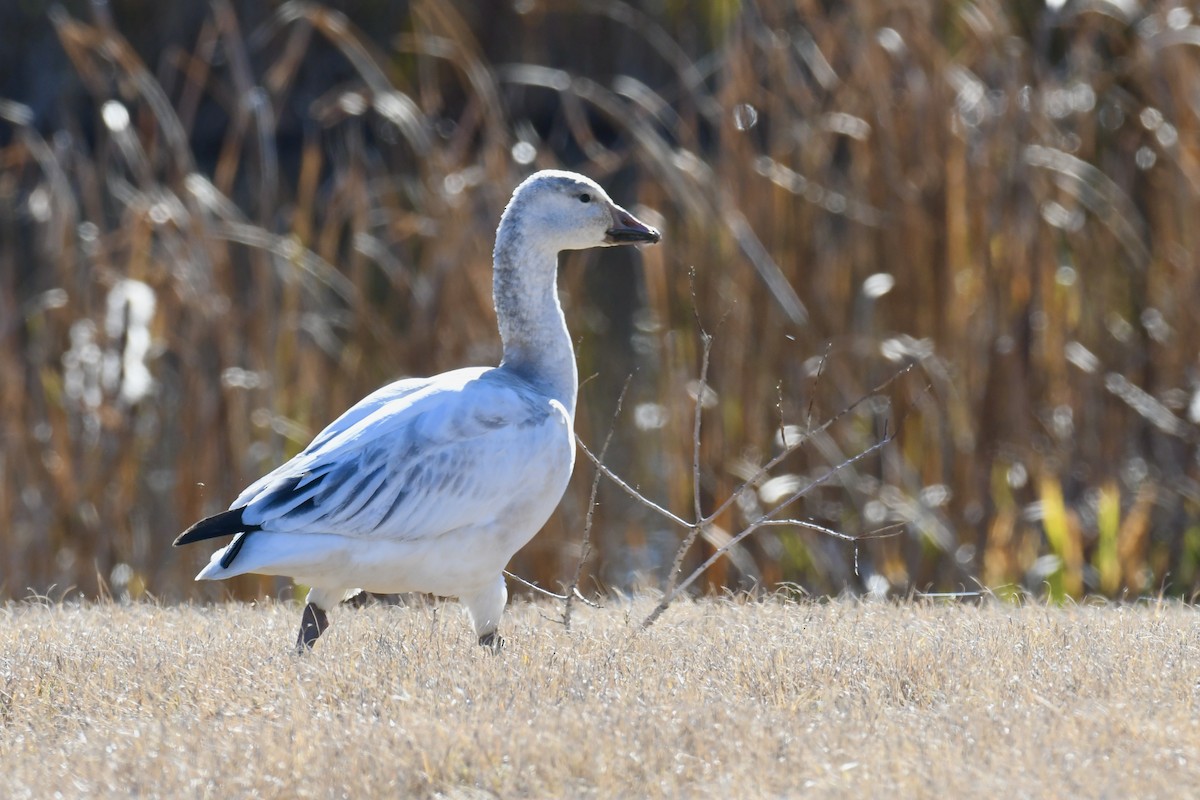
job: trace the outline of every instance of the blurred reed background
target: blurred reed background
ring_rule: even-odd
[[[916,366],[819,435],[732,508],[696,547],[695,561],[799,484],[895,431],[895,441],[809,494],[791,513],[854,535],[899,523],[898,534],[852,545],[800,529],[762,529],[708,574],[708,590],[792,583],[812,593],[990,590],[1063,596],[1194,593],[1200,585],[1200,488],[1197,484],[1200,188],[1200,30],[1185,3],[896,2],[515,0],[511,3],[256,3],[97,2],[8,3],[0,53],[0,522],[0,596],[79,593],[177,598],[284,593],[287,583],[265,578],[196,587],[189,581],[209,549],[171,550],[173,536],[297,450],[345,407],[387,380],[498,359],[490,292],[490,249],[497,218],[515,183],[538,167],[585,171],[666,233],[661,247],[564,256],[562,287],[584,381],[576,430],[591,446],[604,441],[625,378],[633,374],[606,462],[647,494],[685,516],[692,508],[692,405],[704,402],[702,506],[708,512],[789,437],[829,418],[910,363]],[[603,483],[584,590],[657,585],[683,533]],[[552,587],[570,578],[578,558],[593,469],[581,456],[569,494],[548,527],[513,561],[515,572]],[[699,386],[700,322],[714,337],[708,391]]]

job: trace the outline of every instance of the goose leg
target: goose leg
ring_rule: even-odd
[[[350,606],[354,608],[363,608],[370,604],[374,598],[371,593],[361,590],[343,600],[341,604]]]
[[[296,645],[297,652],[305,653],[311,650],[318,637],[328,628],[329,624],[327,613],[314,602],[310,602],[305,606]]]
[[[327,588],[312,586],[305,599],[306,605],[303,612],[301,625],[296,644],[296,650],[302,654],[311,650],[315,642],[329,626],[327,610],[334,607],[345,597],[349,590],[342,588]]]
[[[490,648],[493,653],[498,653],[504,642],[496,631],[507,600],[507,591],[502,573],[490,584],[473,593],[461,596],[460,601],[467,607],[473,622],[480,645]]]

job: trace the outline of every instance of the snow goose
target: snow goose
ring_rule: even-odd
[[[660,241],[660,234],[614,203],[600,186],[582,175],[542,170],[518,185],[500,220],[494,250],[493,296],[504,353],[499,367],[458,369],[432,377],[400,380],[371,393],[324,429],[300,454],[244,489],[227,511],[197,522],[175,540],[176,546],[234,534],[197,575],[196,580],[223,579],[245,573],[288,576],[309,587],[296,648],[307,651],[328,626],[327,609],[357,589],[379,593],[421,592],[460,599],[469,611],[480,645],[499,648],[498,624],[508,596],[502,572],[510,559],[545,523],[565,491],[575,458],[573,427],[578,385],[575,357],[556,290],[557,253],[565,250]]]

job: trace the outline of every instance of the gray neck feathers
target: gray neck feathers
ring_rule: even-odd
[[[503,347],[502,369],[511,371],[562,403],[573,418],[578,388],[577,369],[569,334],[557,294],[557,251],[522,224],[520,208],[510,205],[502,217],[495,243],[493,295]]]

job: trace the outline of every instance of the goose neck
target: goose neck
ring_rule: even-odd
[[[515,226],[502,226],[498,235],[494,258],[494,301],[503,347],[502,368],[509,370],[562,403],[573,417],[577,393],[577,368],[569,334],[557,292],[557,251],[549,246],[543,246],[519,236]]]

